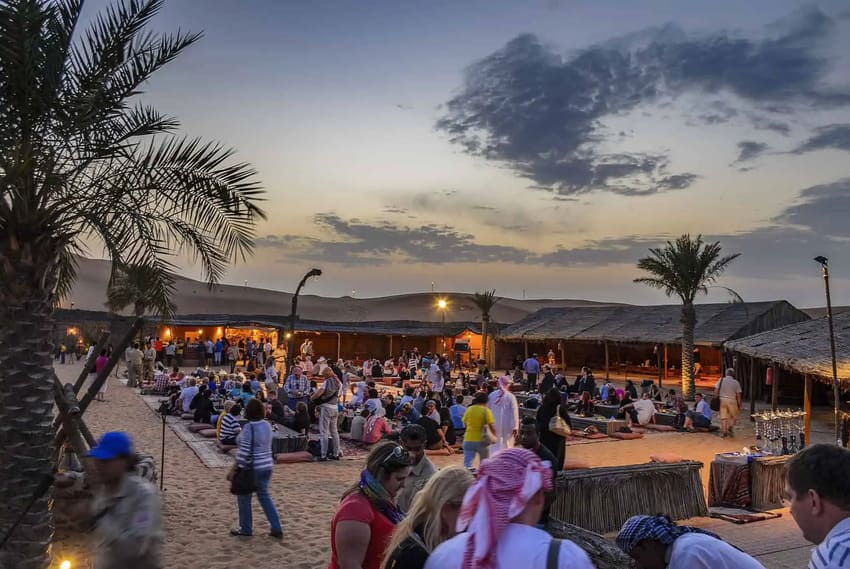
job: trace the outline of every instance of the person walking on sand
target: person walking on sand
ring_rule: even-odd
[[[508,375],[498,378],[498,389],[490,394],[488,400],[488,407],[492,412],[495,422],[496,439],[490,450],[493,453],[509,448],[514,448],[519,426],[519,417],[518,404],[515,396],[510,391],[511,379]]]
[[[137,387],[140,383],[142,379],[143,360],[144,356],[140,349],[138,343],[134,343],[132,347],[127,350],[126,355],[128,371],[128,387]]]
[[[522,368],[527,377],[527,392],[534,392],[537,388],[537,381],[540,370],[540,364],[537,358],[538,357],[535,352],[531,357],[527,358],[522,364]]]
[[[341,382],[329,367],[323,372],[324,382],[320,388],[313,394],[311,398],[319,410],[319,430],[321,455],[319,461],[325,461],[329,459],[339,460],[341,456],[340,440],[338,431],[339,395],[341,388]],[[329,443],[333,445],[329,449]]]
[[[736,422],[737,417],[742,406],[742,389],[740,383],[736,380],[734,369],[730,368],[726,370],[726,375],[719,380],[715,388],[715,396],[720,398],[721,432],[721,437],[734,436],[733,430]]]

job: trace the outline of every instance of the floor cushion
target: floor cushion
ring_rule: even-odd
[[[592,440],[598,440],[603,439],[608,437],[608,435],[604,433],[594,433],[592,434],[585,434],[584,438]]]
[[[201,431],[209,429],[211,425],[203,423],[193,423],[188,426],[188,430],[192,432],[197,433]]]
[[[564,462],[563,470],[568,470],[587,469],[591,468],[589,461],[579,458],[571,457],[567,457]]]
[[[220,440],[217,440],[216,443],[217,447],[223,452],[227,452],[232,449],[236,449],[238,447],[235,445],[230,445],[222,444]]]
[[[307,451],[297,451],[299,452],[282,453],[275,456],[275,463],[278,464],[291,463],[306,462],[310,462],[315,458]]]
[[[194,414],[192,413],[184,413],[180,415],[180,418],[183,420],[194,420]]]
[[[210,428],[203,430],[199,431],[199,434],[205,438],[216,438],[216,429],[212,428]]]
[[[630,440],[643,438],[643,434],[633,432],[629,433],[616,432],[609,435],[612,438],[623,440]]]
[[[650,456],[650,461],[656,463],[676,463],[681,462],[685,460],[682,456],[672,452],[660,452],[662,453],[657,453]]]
[[[653,424],[649,424],[644,426],[645,429],[656,431],[674,431],[676,430],[673,426],[667,425]]]

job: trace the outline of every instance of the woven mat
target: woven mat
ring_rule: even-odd
[[[772,519],[781,517],[781,513],[775,513],[771,512],[738,508],[720,507],[709,507],[710,518],[716,518],[736,524],[743,524]]]
[[[198,457],[208,468],[230,468],[234,462],[234,458],[220,451],[214,439],[205,438],[188,430],[191,421],[185,421],[175,416],[166,416],[166,423],[172,430]],[[158,416],[158,410],[163,396],[143,395],[142,399]]]

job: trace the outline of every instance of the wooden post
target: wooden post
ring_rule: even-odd
[[[655,352],[655,362],[657,367],[658,377],[658,384],[659,390],[663,388],[662,362],[661,345],[656,343]]]
[[[341,333],[337,333],[338,338],[337,345],[337,360],[341,359]]]
[[[756,381],[755,358],[750,356],[750,376],[749,380],[750,392],[750,413],[751,419],[755,412],[756,386]]]
[[[772,375],[771,404],[772,410],[776,411],[778,407],[779,381],[779,368],[774,362],[771,366],[773,371]]]
[[[668,379],[668,346],[665,342],[664,347],[664,354],[663,358],[664,368],[664,372],[663,376],[665,380]]]
[[[559,347],[561,355],[561,370],[562,374],[566,377],[566,358],[565,353],[564,340],[559,340]]]
[[[97,358],[101,350],[105,347],[111,332],[107,331],[102,333],[92,353],[94,358]],[[74,385],[75,394],[79,392],[88,376],[90,367],[84,364],[83,369]]]
[[[609,361],[609,349],[608,342],[606,341],[604,342],[605,358],[605,374],[606,380],[610,380]]]
[[[523,340],[524,349],[525,359],[528,359],[529,355],[528,350],[528,344],[526,340]]]
[[[812,380],[810,375],[806,374],[804,376],[804,407],[803,409],[805,413],[804,420],[804,429],[805,445],[809,446],[810,442],[811,422],[811,412]]]
[[[389,355],[387,359],[391,359],[393,355],[393,337],[391,334],[389,337]]]

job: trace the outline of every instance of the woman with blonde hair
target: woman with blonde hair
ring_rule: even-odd
[[[469,471],[459,466],[450,466],[436,473],[416,496],[406,518],[398,524],[387,550],[387,560],[382,569],[423,569],[430,554],[436,547],[456,534],[456,524],[465,493],[471,487],[475,480]]]

